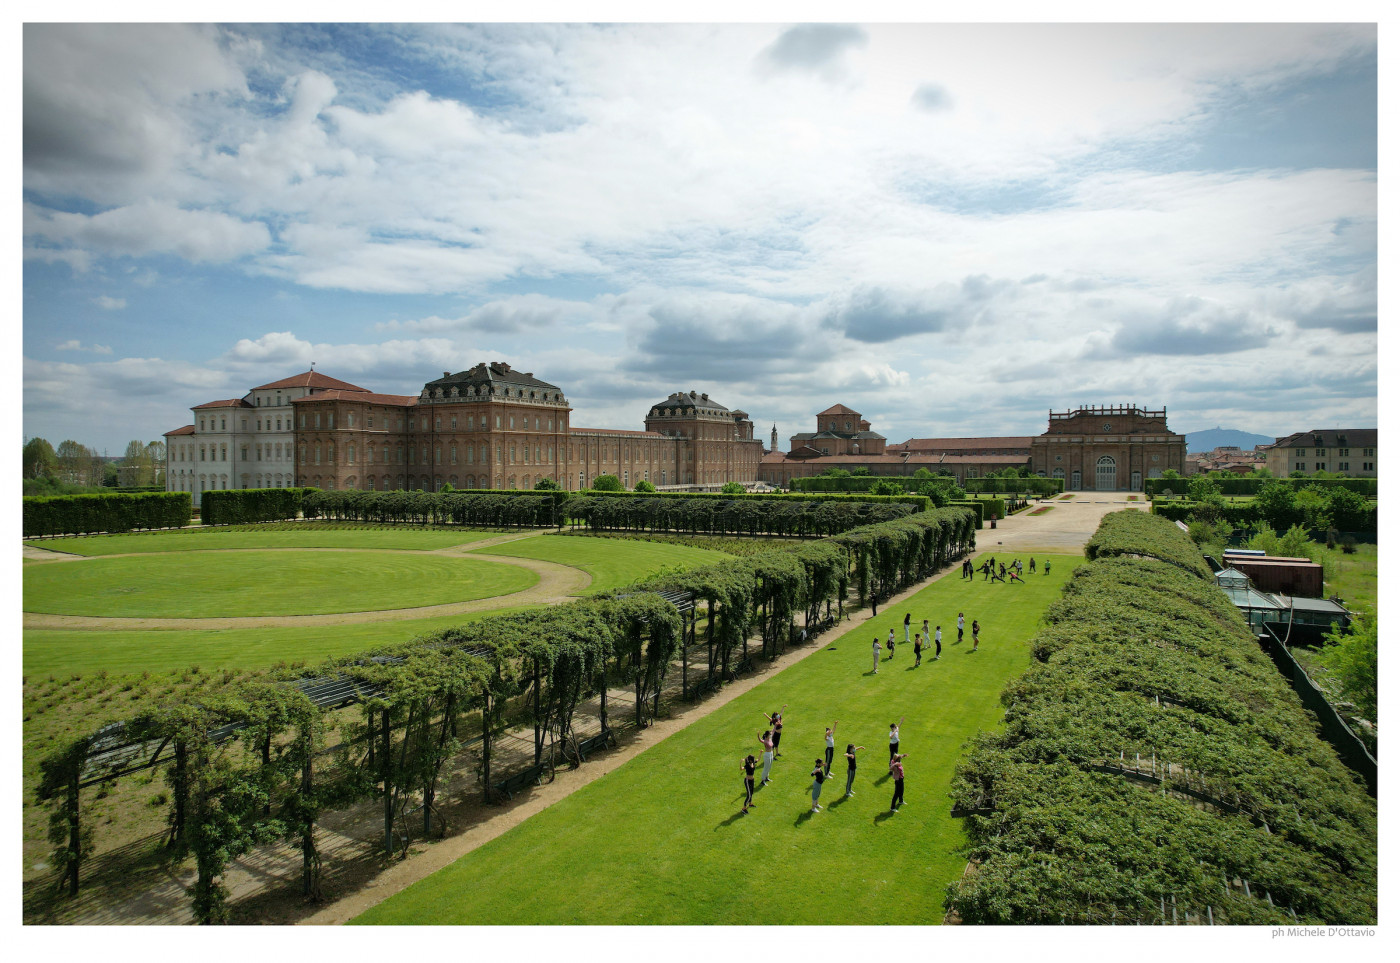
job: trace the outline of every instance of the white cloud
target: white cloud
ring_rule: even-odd
[[[115,257],[170,253],[193,262],[214,262],[231,260],[262,250],[271,242],[266,225],[211,211],[183,210],[171,204],[154,201],[142,201],[135,204],[90,215],[50,210],[31,204],[25,206],[25,236],[56,244],[70,245]]]
[[[103,355],[113,354],[112,347],[93,343],[86,345],[76,339],[71,339],[53,346],[55,351],[80,351]]]
[[[118,298],[105,295],[101,295],[92,299],[92,302],[105,310],[123,310],[127,305],[125,298]]]

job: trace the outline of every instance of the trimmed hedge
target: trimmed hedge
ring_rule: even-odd
[[[1183,500],[1153,501],[1150,508],[1151,513],[1172,521],[1191,522],[1194,518],[1194,512],[1200,503]],[[1260,520],[1260,514],[1253,502],[1242,504],[1227,504],[1215,513],[1219,518],[1238,527],[1247,527]],[[1355,532],[1377,532],[1379,503],[1367,503],[1363,510],[1360,525]],[[1296,523],[1302,523],[1301,513],[1297,514]]]
[[[1258,478],[1234,477],[1210,479],[1219,487],[1222,496],[1243,496],[1254,495],[1264,486],[1271,483],[1280,483],[1300,490],[1311,485],[1322,487],[1345,487],[1368,498],[1378,497],[1378,479],[1368,478],[1319,479],[1311,478]],[[1178,495],[1186,494],[1190,476],[1177,479],[1154,478],[1145,481],[1145,492],[1150,496],[1159,495],[1167,489]]]
[[[619,499],[605,495],[585,494],[572,499],[565,507],[572,521],[586,525],[591,531],[654,531],[709,534],[829,536],[857,527],[912,514],[915,508],[897,499],[804,500],[786,496],[781,499],[746,500],[738,499],[672,500],[644,496]]]
[[[855,502],[859,503],[880,502],[891,502],[909,504],[919,511],[927,510],[935,506],[927,496],[915,494],[881,495],[842,493],[787,494],[757,493],[729,494],[713,492],[692,493],[677,492],[642,493],[631,491],[616,492],[587,490],[573,494],[579,497],[646,498],[677,500],[804,502]]]
[[[975,478],[960,482],[948,476],[937,476],[928,479],[916,478],[910,475],[878,475],[838,478],[818,476],[792,479],[792,489],[807,492],[865,492],[878,481],[894,481],[914,489],[929,481],[944,481],[955,484],[968,493],[1017,493],[1030,492],[1034,495],[1051,495],[1064,491],[1064,480],[1035,477],[1010,479],[1002,478]]]
[[[1130,509],[1108,514],[1103,519],[1098,530],[1085,546],[1085,555],[1089,560],[1125,555],[1145,556],[1159,559],[1203,579],[1210,579],[1213,575],[1196,546],[1173,524],[1137,510]]]
[[[560,492],[523,490],[509,491],[486,490],[438,492],[414,491],[366,491],[354,490],[324,491],[312,489],[303,497],[302,508],[306,518],[324,518],[341,521],[446,525],[450,524],[486,527],[556,527],[562,523]]]
[[[294,519],[299,515],[304,494],[315,489],[295,488],[269,489],[212,490],[203,493],[201,508],[202,523],[206,525],[230,525]]]
[[[1183,921],[1224,924],[1368,924],[1377,917],[1377,809],[1361,784],[1316,734],[1316,723],[1266,656],[1229,600],[1208,578],[1155,558],[1105,557],[1105,541],[1176,559],[1194,553],[1186,536],[1169,523],[1143,514],[1125,529],[1123,513],[1108,516],[1098,534],[1099,558],[1078,569],[1031,644],[1034,665],[1001,695],[1007,710],[1004,732],[979,736],[955,776],[952,798],[967,818],[967,855],[977,870],[949,886],[948,906],[965,924],[1123,924]]]
[[[148,529],[181,527],[189,524],[192,514],[192,500],[189,492],[152,492],[72,495],[68,496],[28,496],[23,499],[23,535],[27,537],[100,533],[117,533]]]

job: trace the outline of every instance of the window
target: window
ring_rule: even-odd
[[[355,463],[355,446],[351,444],[347,446],[347,464],[352,465]]]
[[[321,413],[317,411],[314,416],[314,428],[319,429],[321,426]]]
[[[1324,457],[1326,453],[1325,448],[1315,448],[1315,455],[1318,457]]]
[[[450,418],[450,427],[453,431],[457,429],[457,418],[455,415]]]
[[[372,415],[368,415],[366,419],[366,427],[370,429],[374,428],[374,419]],[[370,479],[371,490],[373,490],[373,478]]]
[[[220,461],[227,461],[227,445],[220,445]]]
[[[829,450],[826,446],[821,449],[822,451],[822,455],[824,456],[828,456],[829,454]]]
[[[1326,462],[1317,462],[1315,470],[1320,471],[1326,471]]]
[[[441,417],[436,415],[434,422],[434,431],[441,431],[442,425]]]
[[[335,446],[333,443],[327,445],[327,460],[328,464],[335,464]]]
[[[473,464],[475,461],[475,446],[467,446],[466,451],[466,460],[468,464]]]
[[[509,416],[509,428],[514,431],[515,428],[515,417],[513,414]]]
[[[261,431],[262,429],[262,422],[259,418],[256,422],[256,430]]]
[[[441,465],[442,461],[442,450],[440,445],[436,445],[434,448],[434,465]]]
[[[334,429],[334,411],[330,412],[327,412],[327,429]]]
[[[375,445],[371,443],[367,447],[367,453],[366,464],[373,464],[375,455]]]
[[[1305,462],[1295,462],[1295,466],[1294,470],[1299,471],[1305,471]]]
[[[314,463],[317,465],[321,464],[321,446],[318,442],[314,447]]]
[[[205,429],[205,421],[201,417],[200,422],[200,431],[204,431]]]
[[[1363,451],[1363,455],[1367,457],[1374,456],[1375,450],[1372,448],[1364,448]]]
[[[1337,450],[1337,455],[1341,457],[1345,457],[1349,456],[1349,448],[1341,448]]]
[[[220,430],[226,430],[226,418],[220,418]]]
[[[299,419],[300,427],[304,429],[306,426],[306,415],[304,412],[300,414]]]
[[[354,413],[350,411],[347,415],[347,427],[354,428]]]
[[[499,430],[501,427],[501,417],[498,413],[495,417],[495,428]]]
[[[244,461],[248,461],[248,449],[247,445],[242,445],[240,449],[240,459]]]
[[[449,450],[449,463],[453,465],[457,465],[457,445],[451,444]]]
[[[408,464],[412,465],[416,464],[416,450],[414,446],[410,446],[408,450]]]
[[[247,419],[242,417],[241,422],[241,429],[239,430],[246,431],[247,429]]]
[[[516,460],[517,454],[516,446],[512,444],[510,447],[510,463],[514,464]]]
[[[206,451],[205,446],[201,445],[199,448],[199,461],[206,461]]]
[[[404,462],[404,449],[401,443],[397,446],[396,457],[396,463],[402,465]],[[400,481],[399,487],[402,488],[402,481]]]
[[[1362,470],[1367,472],[1374,471],[1374,463],[1370,462],[1364,462]]]
[[[1338,465],[1338,471],[1349,471],[1349,462],[1340,462]]]

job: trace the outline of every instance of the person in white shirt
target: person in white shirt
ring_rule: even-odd
[[[880,660],[881,650],[881,645],[877,636],[873,640],[873,660],[872,673],[878,673],[878,664]]]
[[[890,724],[889,743],[891,760],[899,750],[900,738],[899,728],[905,718],[901,716],[899,722]]]

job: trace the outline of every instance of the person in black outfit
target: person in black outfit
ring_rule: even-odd
[[[864,746],[854,746],[854,744],[848,744],[845,755],[848,763],[848,772],[845,796],[848,798],[854,795],[852,787],[856,772],[856,752],[865,748]]]
[[[746,795],[742,812],[747,813],[753,804],[753,797],[755,786],[755,778],[756,760],[753,754],[748,754],[743,762],[744,782]]]
[[[890,770],[894,780],[894,790],[890,808],[892,812],[904,803],[904,774],[903,761],[909,754],[899,753],[892,756],[890,763]]]
[[[773,746],[775,758],[782,754],[778,751],[781,738],[783,725],[782,720],[782,712],[780,710],[772,715],[763,714],[768,721],[773,733]],[[784,704],[782,708],[785,709],[788,704]]]

